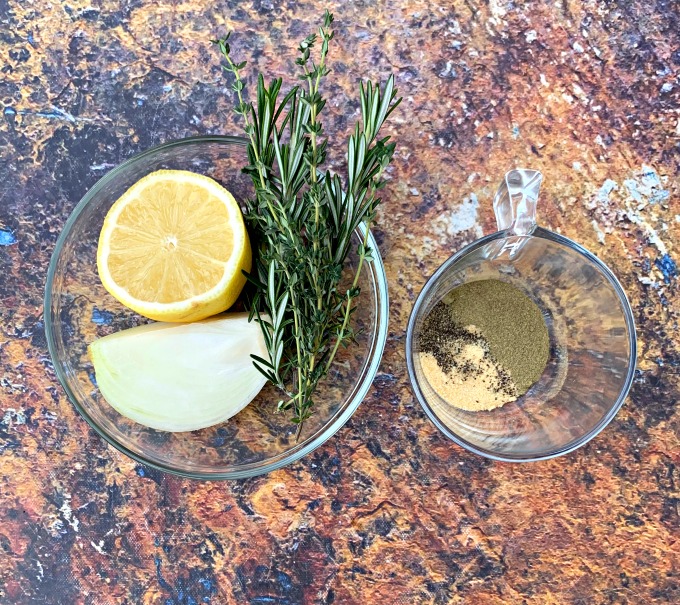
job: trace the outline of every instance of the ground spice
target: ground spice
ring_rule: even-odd
[[[517,397],[517,390],[508,372],[495,362],[490,352],[489,343],[474,326],[461,327],[454,322],[450,305],[440,302],[433,309],[425,320],[420,339],[420,360],[426,379],[439,395],[454,406],[473,411],[488,410],[496,408]]]
[[[446,296],[444,301],[449,306],[455,324],[464,326],[473,325],[477,328],[489,344],[491,354],[495,360],[510,373],[520,395],[524,394],[541,376],[548,360],[550,345],[547,327],[540,309],[525,293],[511,284],[497,280],[483,280],[464,284],[454,289]]]
[[[539,308],[527,296],[514,286],[498,280],[486,280],[464,284],[451,291],[426,317],[420,337],[420,360],[424,374],[431,386],[444,399],[453,406],[472,411],[494,409],[521,396],[541,375],[548,359],[549,339],[546,325]]]

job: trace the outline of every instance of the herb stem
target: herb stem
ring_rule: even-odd
[[[355,274],[351,289],[347,291],[343,322],[332,350],[327,360],[325,370],[325,374],[329,371],[342,341],[350,319],[351,311],[351,305],[353,298],[350,294],[351,291],[356,290],[363,265],[365,257],[365,253],[361,252],[359,256],[358,266]],[[362,250],[366,249],[368,238],[370,232],[369,227],[369,223],[365,223],[365,231]]]
[[[229,54],[227,52],[225,55],[237,82],[241,85],[236,87],[237,96],[239,101],[240,107],[244,109],[242,114],[246,125],[245,129],[249,136],[255,155],[261,185],[263,189],[266,187],[264,174],[261,168],[261,162],[258,154],[257,147],[254,143],[254,135],[250,123],[247,112],[245,109],[246,105],[244,102],[242,93],[243,85],[242,87],[243,81],[240,75],[240,70],[238,66],[234,64]]]

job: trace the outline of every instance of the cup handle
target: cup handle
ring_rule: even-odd
[[[493,244],[489,250],[489,257],[498,260],[514,260],[537,226],[536,219],[536,205],[543,177],[539,171],[528,169],[516,169],[506,173],[504,180],[501,184],[495,196],[493,205],[499,231],[504,232],[504,237]]]
[[[507,172],[494,198],[493,206],[499,230],[508,231],[510,235],[523,236],[530,235],[537,225],[536,220],[536,206],[543,177],[539,171],[528,169],[517,169]]]

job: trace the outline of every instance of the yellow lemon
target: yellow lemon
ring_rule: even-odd
[[[242,271],[250,271],[252,259],[251,249],[241,210],[231,193],[209,177],[182,170],[158,170],[141,179],[126,191],[113,205],[106,216],[99,239],[97,262],[100,279],[108,292],[124,305],[144,316],[158,321],[175,322],[195,321],[224,311],[236,301],[246,281]]]

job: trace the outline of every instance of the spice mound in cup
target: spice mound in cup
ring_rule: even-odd
[[[425,320],[421,337],[420,359],[424,374],[431,386],[445,402],[452,406],[469,411],[491,410],[513,401],[524,394],[541,376],[548,360],[550,343],[547,326],[538,306],[517,287],[499,280],[489,279],[460,285],[447,294],[431,311]]]

